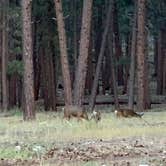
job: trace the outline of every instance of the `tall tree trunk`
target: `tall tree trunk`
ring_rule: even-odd
[[[129,96],[128,101],[128,107],[131,109],[133,109],[134,105],[134,92],[135,76],[135,67],[136,61],[135,63],[136,59],[136,50],[137,34],[137,29],[136,31],[137,23],[137,4],[135,1],[135,8],[133,21],[132,34],[131,50],[130,66],[129,82],[129,91],[128,98]]]
[[[157,64],[158,62],[157,67],[157,94],[161,95],[162,94],[163,80],[163,76],[162,78],[163,74],[163,57],[162,59],[163,53],[163,48],[162,44],[163,44],[162,40],[163,42],[162,38],[163,39],[162,35],[163,35],[162,31],[160,28],[158,39],[158,53]]]
[[[88,61],[88,72],[86,78],[86,84],[85,89],[88,94],[92,93],[91,92],[93,81],[93,69],[92,56],[93,58],[92,54],[93,56],[92,49],[92,39],[91,39],[89,52]]]
[[[8,0],[3,0],[2,3],[3,6],[2,19],[3,22],[2,27],[3,25],[2,30],[2,107],[3,111],[7,110],[8,108],[8,87],[7,72],[7,68],[8,52],[8,18],[7,14],[8,16],[7,10],[8,12],[8,7],[9,3]]]
[[[108,47],[108,43],[106,46],[105,53],[105,65],[103,73],[104,80],[105,90],[112,92],[113,88],[112,83],[111,84],[112,79],[111,72],[110,73],[111,69],[110,64],[111,63],[109,51]]]
[[[17,78],[17,74],[13,73],[9,76],[8,77],[8,90],[10,95],[9,96],[9,100],[8,107],[10,108],[14,108],[12,107],[16,106],[16,102],[17,98],[16,93],[16,88]],[[15,60],[16,60],[16,55],[12,53],[8,55],[8,61],[11,62]]]
[[[119,27],[118,22],[119,24],[118,17],[117,1],[118,0],[114,0],[113,5],[113,19],[114,17],[113,22],[114,20],[113,27],[114,34],[115,46],[115,56],[118,62],[122,56],[122,51],[120,38]],[[117,69],[118,73],[117,72],[118,83],[119,85],[123,85],[124,84],[123,73],[123,65],[121,64],[118,65],[118,71]]]
[[[165,56],[166,44],[166,30],[165,25],[161,25],[159,33],[158,46],[158,63],[157,68],[158,66],[157,71],[157,94],[163,94],[163,93],[165,90],[165,73],[164,75],[165,70],[165,66],[164,65],[166,57],[165,59],[166,54]]]
[[[162,69],[163,67],[162,72],[162,82],[163,80],[162,87],[162,94],[164,95],[166,92],[166,22],[163,27],[163,31],[162,35],[163,33],[162,38]]]
[[[92,111],[94,107],[95,103],[96,96],[98,84],[99,76],[101,70],[102,62],[104,54],[106,43],[107,36],[109,29],[110,25],[109,27],[110,23],[110,18],[112,13],[111,8],[112,8],[111,6],[111,2],[108,9],[108,11],[106,20],[105,29],[103,34],[102,41],[100,51],[98,58],[96,70],[94,79],[92,88],[92,92],[90,98],[89,106],[89,110]]]
[[[148,83],[144,80],[147,79],[146,70],[146,44],[147,40],[146,39],[147,36],[145,30],[145,16],[146,4],[145,6],[146,0],[138,0],[138,5],[137,3],[138,9],[138,14],[137,18],[138,24],[137,44],[137,71],[138,87],[137,94],[138,92],[137,106],[139,111],[143,111],[146,107],[147,99],[146,97],[148,96],[144,93],[148,93],[146,89],[146,83]]]
[[[158,62],[158,43],[157,36],[154,36],[154,68],[155,68],[154,72],[154,76],[158,75],[157,74]]]
[[[144,109],[150,109],[151,107],[151,103],[149,89],[149,79],[148,74],[149,76],[148,72],[149,74],[148,70],[149,66],[148,68],[148,32],[146,28],[145,29],[145,38],[144,36],[145,44],[145,67],[144,76],[145,74],[144,83],[144,87],[145,101]]]
[[[1,77],[0,82],[1,82],[0,85],[0,100],[1,102],[2,100],[2,72],[0,72],[0,79]],[[0,28],[0,52],[2,53],[2,28]],[[3,13],[1,9],[0,12],[0,25],[3,25]],[[0,68],[2,71],[2,55],[0,57]],[[0,1],[0,7],[2,10],[2,1]],[[0,108],[1,107],[1,103],[2,104],[0,101]]]
[[[114,62],[115,58],[113,50],[113,37],[114,21],[115,17],[111,17],[110,20],[110,28],[108,38],[108,45],[110,57],[111,64],[110,62],[111,69],[112,81],[113,85],[114,99],[115,108],[118,109],[119,107],[118,92],[117,86],[118,87],[115,75],[115,69]],[[112,8],[112,13],[114,9],[112,2],[111,4]]]
[[[22,79],[18,77],[17,80],[17,103],[19,108],[21,108],[23,103],[22,102],[23,90],[23,86]]]
[[[24,71],[23,85],[24,91],[23,89],[24,95],[24,105],[23,107],[24,111],[23,117],[24,115],[24,120],[30,120],[35,119],[34,99],[34,87],[33,68],[33,62],[32,43],[32,37],[31,16],[31,5],[32,1],[30,0],[25,0],[27,1],[22,1],[23,23],[23,53]]]
[[[54,73],[53,58],[52,53],[49,51],[48,51],[47,56],[48,56],[47,61],[48,59],[48,85],[49,101],[49,110],[51,107],[51,110],[56,111],[56,95],[55,91],[56,93],[55,89],[56,85],[55,87],[55,78]],[[51,50],[50,46],[49,44],[48,50],[50,50]]]
[[[128,86],[129,72],[129,65],[127,64],[125,64],[125,68],[124,81],[123,94],[127,94],[128,92]],[[129,32],[126,36],[126,46],[125,51],[126,49],[125,54],[125,58],[129,58],[131,53],[130,54],[131,48],[131,35]]]
[[[93,0],[84,0],[83,7],[82,23],[81,32],[80,46],[79,53],[77,69],[76,73],[74,91],[74,104],[80,107],[82,107],[84,95],[85,88],[85,84],[87,71],[87,63],[89,47],[90,39],[91,20],[92,10],[92,6]]]
[[[65,101],[65,105],[67,106],[72,105],[72,96],[71,81],[69,69],[69,67],[67,55],[67,47],[66,40],[65,27],[63,17],[62,5],[61,0],[54,0],[56,13],[58,28],[59,39],[60,51],[60,56],[62,69],[62,73],[64,86],[64,90],[65,96],[64,94]]]
[[[165,59],[164,57],[164,62],[162,63],[164,63],[163,67],[164,65],[163,70],[163,95],[166,95],[166,45],[164,51],[164,55]]]
[[[12,75],[11,77],[10,75],[9,82],[9,95],[10,93],[9,98],[9,108],[14,108],[12,107],[16,106],[16,99],[17,101],[16,92],[16,83],[17,79],[16,75]]]
[[[73,35],[74,39],[73,38],[74,42],[73,40],[74,48],[74,68],[76,69],[77,62],[78,52],[78,46],[77,41],[78,41],[77,26],[77,0],[72,0],[73,2],[73,11],[74,9],[73,14],[73,18],[74,16],[73,21],[74,33],[74,37]]]
[[[40,58],[39,49],[38,51],[37,44],[38,44],[37,41],[37,27],[38,29],[37,24],[35,16],[33,19],[32,30],[33,46],[33,59],[34,75],[34,92],[35,100],[38,100],[39,91],[40,83],[40,61],[39,63]]]
[[[46,55],[46,48],[43,46],[42,46],[39,51],[39,52],[41,59],[41,82],[42,96],[44,99],[44,110],[48,111],[49,109],[49,104],[48,89],[48,80],[49,82],[48,77],[49,72],[48,69],[49,66],[48,61],[48,55]]]
[[[2,28],[0,28],[0,52],[2,52]],[[2,92],[1,94],[2,90],[2,81],[0,84],[0,100],[1,102],[2,100]],[[2,16],[2,9],[0,12],[0,25],[4,24],[3,23]],[[0,55],[0,69],[2,69],[2,55]],[[2,78],[2,73],[0,70],[0,79],[1,77],[0,81]],[[0,8],[2,8],[2,2],[0,2]],[[1,104],[3,103],[0,102],[0,108],[3,106]]]

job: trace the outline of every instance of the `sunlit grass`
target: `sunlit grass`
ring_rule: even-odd
[[[11,148],[16,146],[17,143],[26,146],[22,150],[23,158],[27,158],[34,146],[38,145],[43,146],[48,149],[54,144],[58,143],[62,144],[69,141],[77,141],[81,139],[110,139],[119,137],[144,136],[166,136],[166,112],[152,112],[146,113],[143,117],[150,125],[146,124],[143,120],[135,118],[127,119],[117,119],[113,113],[102,113],[102,120],[97,124],[93,121],[84,121],[79,122],[75,119],[68,121],[62,119],[62,114],[48,112],[50,113],[37,113],[37,121],[25,122],[22,121],[22,115],[18,114],[12,117],[5,118],[1,118],[0,129],[0,157],[4,157],[7,158],[7,156],[15,156],[16,158],[21,156],[13,150],[11,152]]]

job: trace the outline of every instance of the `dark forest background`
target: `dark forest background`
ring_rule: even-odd
[[[119,105],[124,104],[133,110],[134,104],[137,104],[137,110],[140,111],[151,108],[151,104],[162,104],[166,103],[166,0],[140,0],[136,1],[132,0],[93,0],[83,0],[64,0],[60,1],[56,0],[35,0],[31,1],[11,0],[0,0],[0,60],[1,96],[0,98],[2,110],[6,110],[18,107],[24,110],[24,119],[30,119],[35,117],[35,106],[39,101],[47,112],[49,110],[57,111],[57,106],[66,105],[75,105],[82,109],[86,103],[88,110],[93,110],[95,104],[115,104],[116,109],[120,107]],[[25,113],[30,111],[31,113]]]

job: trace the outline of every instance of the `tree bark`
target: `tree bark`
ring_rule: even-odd
[[[11,77],[10,75],[9,82],[9,95],[10,93],[9,98],[9,108],[14,108],[12,107],[16,106],[17,99],[16,92],[16,83],[17,79],[16,75],[12,75]]]
[[[123,93],[122,91],[123,94],[128,94],[128,87],[129,73],[129,69],[130,67],[126,62],[125,66],[124,81]],[[125,54],[125,58],[130,58],[130,56],[131,52],[130,54],[131,48],[131,36],[130,32],[126,35],[126,39]]]
[[[85,85],[87,70],[87,63],[89,47],[90,39],[91,20],[92,10],[92,6],[93,0],[84,0],[83,7],[82,24],[81,31],[81,35],[79,53],[78,62],[76,74],[75,80],[74,91],[74,105],[76,105],[80,107],[82,107],[83,98],[84,98]]]
[[[74,34],[73,39],[74,37],[73,41],[74,40],[73,42],[74,46],[74,69],[76,69],[77,62],[78,52],[78,46],[77,42],[78,40],[77,25],[77,18],[78,20],[77,15],[77,0],[73,0],[73,11],[74,9],[73,14],[73,18],[74,16],[73,21]]]
[[[138,5],[137,3],[138,9],[138,13],[137,17],[138,25],[137,42],[137,72],[138,86],[137,93],[138,95],[137,102],[138,100],[137,105],[139,111],[143,111],[146,107],[147,99],[146,97],[148,96],[144,93],[148,93],[146,89],[146,83],[148,83],[144,80],[147,79],[146,70],[146,35],[147,37],[145,30],[145,16],[146,4],[145,6],[146,0],[138,0]]]
[[[64,86],[65,105],[67,106],[72,105],[72,94],[71,83],[71,79],[69,69],[69,67],[67,55],[67,47],[66,40],[65,27],[63,17],[62,5],[61,0],[54,0],[56,13],[58,28],[59,39],[60,51],[60,56],[62,69],[62,73]]]
[[[117,62],[119,61],[122,56],[122,51],[120,38],[119,27],[118,22],[119,24],[118,17],[117,1],[118,0],[114,0],[113,5],[113,30],[114,34],[115,48],[115,56],[117,60]],[[123,65],[121,64],[118,65],[117,75],[118,81],[118,85],[122,85],[124,84],[123,73]]]
[[[162,43],[162,33],[160,29],[158,39],[158,54],[157,63],[158,61],[157,68],[157,92],[158,96],[160,94],[162,94],[162,45],[161,47]]]
[[[56,111],[56,95],[55,86],[56,88],[55,81],[56,83],[55,79],[54,70],[53,62],[53,58],[52,54],[47,54],[47,56],[49,55],[48,61],[50,62],[48,62],[49,66],[49,79],[48,77],[49,81],[48,92],[49,92],[50,100],[49,98],[50,103],[49,108],[50,106],[51,110]],[[49,50],[51,50],[51,49],[49,46]]]
[[[92,39],[91,39],[89,52],[88,59],[88,72],[86,76],[86,84],[85,89],[87,93],[85,94],[90,94],[92,89],[93,79],[93,66],[92,59],[93,55],[92,50]]]
[[[104,54],[106,43],[107,35],[109,30],[110,24],[110,18],[112,13],[111,8],[112,8],[111,5],[111,3],[109,6],[107,15],[106,20],[105,29],[103,34],[101,46],[100,51],[98,58],[96,70],[94,79],[92,88],[92,92],[90,98],[89,110],[92,111],[94,107],[95,103],[96,96],[98,84],[99,76],[101,70],[102,62]]]
[[[110,28],[108,38],[108,45],[110,57],[111,64],[110,62],[111,69],[112,81],[113,85],[114,99],[115,108],[118,109],[119,107],[118,92],[117,87],[118,87],[115,75],[115,71],[114,60],[115,59],[113,49],[113,37],[114,21],[115,17],[111,17],[110,20],[111,18],[110,23]],[[111,5],[113,9],[112,10],[113,13],[114,8],[112,3]]]
[[[35,100],[38,100],[39,91],[40,83],[40,72],[41,74],[40,69],[40,56],[39,51],[37,47],[37,32],[38,30],[37,21],[35,17],[33,19],[32,30],[33,46],[33,59],[34,75],[34,92]]]
[[[2,28],[0,28],[0,52],[2,53]],[[0,101],[3,101],[2,100],[2,72],[0,72],[1,83],[0,86],[1,93],[0,94]],[[0,11],[0,25],[4,24],[3,23],[3,13],[1,9]],[[0,67],[2,70],[2,55],[0,57]],[[0,1],[0,8],[2,8],[2,1]],[[0,102],[0,107],[2,107],[1,104],[3,103]]]
[[[133,20],[132,35],[131,50],[130,67],[129,82],[129,91],[128,98],[129,96],[128,101],[128,107],[131,109],[133,109],[134,105],[134,93],[135,77],[135,72],[136,56],[136,50],[137,34],[137,29],[136,31],[137,23],[137,5],[135,1],[135,8]]]
[[[111,71],[110,73],[111,69],[110,64],[111,63],[109,51],[108,47],[108,43],[106,46],[105,53],[105,64],[103,74],[103,78],[104,80],[105,92],[106,90],[109,91],[111,94],[113,90],[112,82],[111,84],[112,80]]]
[[[24,71],[23,86],[24,98],[23,115],[24,120],[31,120],[35,119],[34,99],[34,87],[33,68],[33,63],[32,42],[32,37],[31,16],[31,5],[32,1],[31,0],[27,0],[22,2],[23,21],[23,53]]]
[[[163,70],[163,95],[166,95],[166,46],[165,44],[164,54],[164,58],[165,56],[164,60],[163,64],[164,63],[163,67],[164,65]]]
[[[7,69],[8,53],[8,19],[7,15],[8,7],[9,3],[8,0],[3,0],[2,3],[3,8],[2,13],[2,18],[3,22],[2,27],[3,25],[2,30],[2,107],[3,111],[6,111],[8,108],[8,86],[7,73]]]
[[[39,51],[39,52],[41,59],[41,63],[40,61],[41,65],[41,84],[42,96],[44,100],[44,110],[48,111],[49,109],[49,104],[48,89],[48,71],[49,73],[48,68],[49,67],[48,60],[48,56],[46,56],[46,48],[43,46],[42,46]]]
[[[157,36],[154,36],[154,68],[155,68],[154,72],[154,76],[158,75],[157,74],[158,62],[158,43]]]

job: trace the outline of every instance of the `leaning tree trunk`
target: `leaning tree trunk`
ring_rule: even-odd
[[[7,72],[7,67],[8,51],[8,30],[7,32],[8,26],[8,21],[7,12],[8,8],[7,10],[9,4],[8,0],[3,0],[2,3],[2,9],[3,7],[2,14],[2,107],[3,111],[7,110],[8,108],[8,89]]]
[[[24,71],[23,84],[23,88],[24,98],[23,96],[24,101],[23,112],[24,120],[30,120],[35,119],[34,99],[34,93],[33,68],[33,62],[32,43],[32,39],[31,14],[31,5],[32,1],[30,0],[25,0],[27,1],[22,1],[23,23],[23,53]]]
[[[72,105],[72,96],[71,81],[69,69],[69,67],[67,55],[67,47],[66,40],[65,27],[63,17],[62,4],[61,0],[54,0],[56,13],[58,28],[59,39],[60,51],[60,56],[62,69],[62,73],[64,86],[64,90],[65,96],[64,94],[65,101],[65,105],[67,106]]]
[[[131,55],[130,69],[129,80],[129,91],[128,98],[129,96],[128,101],[128,107],[131,109],[133,109],[134,105],[134,91],[135,75],[135,67],[136,61],[135,63],[136,59],[136,49],[137,29],[136,31],[137,23],[137,6],[135,1],[135,8],[133,21],[132,34]]]
[[[110,24],[110,19],[112,11],[111,10],[112,6],[111,8],[111,4],[110,3],[108,10],[106,21],[105,29],[103,34],[101,46],[100,51],[98,58],[96,70],[94,79],[92,88],[92,92],[90,98],[89,106],[89,110],[92,111],[94,107],[95,103],[96,96],[98,84],[99,76],[101,70],[102,62],[104,54],[106,43],[107,35],[109,30]]]
[[[137,92],[138,96],[137,101],[137,106],[139,111],[143,111],[146,107],[147,99],[146,97],[148,96],[144,93],[148,93],[146,89],[144,89],[148,86],[144,85],[148,82],[144,80],[147,79],[146,70],[146,39],[145,22],[145,16],[146,4],[145,6],[146,0],[138,0],[138,5],[137,3],[138,9],[138,14],[137,18],[138,24],[137,43],[137,71],[138,87]]]
[[[82,21],[81,34],[79,53],[77,69],[76,73],[74,89],[74,105],[76,105],[80,107],[82,107],[84,95],[85,88],[85,84],[87,71],[87,64],[89,47],[90,39],[91,20],[92,10],[92,4],[93,0],[84,0],[83,9]]]

